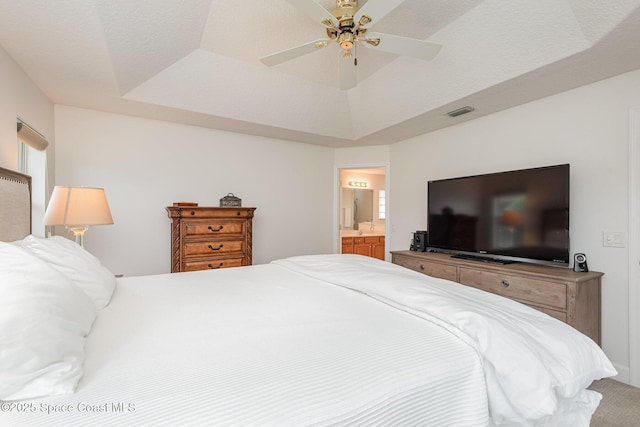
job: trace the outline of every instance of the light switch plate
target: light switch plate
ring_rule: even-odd
[[[614,232],[604,231],[603,234],[603,246],[608,247],[617,247],[622,248],[626,247],[626,234],[623,232]]]

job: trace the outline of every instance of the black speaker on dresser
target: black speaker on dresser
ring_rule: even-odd
[[[428,232],[419,230],[413,233],[414,236],[412,241],[411,250],[416,251],[422,252],[426,252],[427,248],[427,242]]]
[[[585,254],[583,253],[575,253],[574,256],[574,268],[573,266],[574,271],[579,272],[588,272],[589,270],[587,264],[587,259]]]

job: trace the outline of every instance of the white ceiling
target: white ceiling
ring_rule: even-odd
[[[640,68],[640,0],[406,0],[382,20],[367,27],[379,32],[426,40],[444,45],[436,59],[427,62],[368,49],[357,49],[358,86],[347,91],[339,90],[339,47],[335,44],[269,69],[257,58],[325,37],[324,28],[285,0],[243,2],[214,0],[1,0],[0,5],[0,44],[54,103],[102,110],[335,147],[386,144],[431,131],[622,73]],[[476,107],[475,112],[453,119],[445,113],[465,105]],[[317,0],[326,9],[333,9],[335,0]]]

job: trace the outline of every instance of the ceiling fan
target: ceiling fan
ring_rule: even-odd
[[[344,90],[352,88],[356,85],[356,71],[357,59],[349,60],[353,57],[352,50],[359,41],[366,47],[395,54],[427,60],[433,59],[441,49],[441,45],[421,40],[380,33],[368,33],[367,25],[373,22],[377,23],[405,0],[368,0],[366,4],[358,9],[358,0],[336,0],[336,8],[330,12],[314,0],[286,0],[297,7],[311,18],[325,27],[327,38],[313,41],[260,58],[261,62],[268,66],[273,66],[313,52],[328,45],[332,42],[336,42],[342,50],[342,60],[340,60],[340,88]]]

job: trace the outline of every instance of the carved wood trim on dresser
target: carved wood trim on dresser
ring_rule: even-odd
[[[592,271],[584,273],[579,273],[567,268],[518,263],[504,265],[452,258],[450,254],[412,251],[392,251],[392,262],[430,276],[446,279],[494,293],[518,301],[558,319],[568,324],[594,340],[597,344],[601,345],[601,279],[603,273]]]
[[[256,208],[250,207],[212,207],[170,206],[166,208],[171,221],[171,273],[176,272],[223,268],[252,265],[252,219]]]

